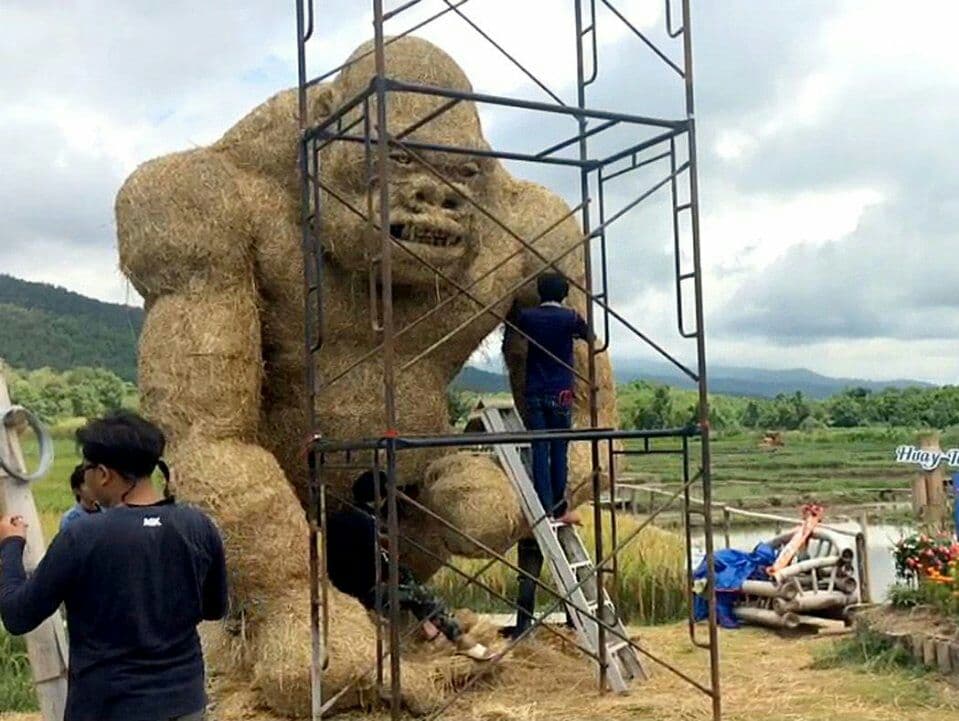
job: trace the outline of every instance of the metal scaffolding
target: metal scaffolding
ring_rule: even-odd
[[[377,625],[377,652],[369,667],[382,691],[388,685],[392,719],[401,714],[401,628],[398,598],[400,541],[452,568],[468,584],[475,584],[501,600],[513,604],[479,580],[484,569],[499,562],[528,577],[522,569],[397,488],[396,456],[411,449],[489,446],[561,439],[590,442],[595,540],[595,574],[587,580],[601,588],[606,578],[615,582],[618,555],[661,511],[680,505],[685,529],[690,641],[709,652],[710,680],[701,682],[628,638],[621,638],[646,658],[678,675],[709,699],[713,720],[722,718],[713,557],[709,416],[701,266],[690,0],[665,0],[665,35],[683,57],[675,60],[627,18],[612,0],[569,0],[561,5],[574,13],[576,36],[576,105],[567,105],[461,9],[469,0],[439,0],[439,11],[388,38],[385,29],[425,0],[409,0],[386,12],[383,0],[372,0],[374,39],[372,50],[376,75],[367,87],[323,118],[313,118],[307,101],[309,89],[358,61],[359,57],[313,78],[307,75],[307,49],[316,32],[313,0],[296,0],[298,59],[302,242],[306,307],[306,367],[311,429],[320,428],[315,402],[319,394],[364,363],[379,360],[383,368],[384,432],[364,438],[326,438],[315,432],[308,446],[309,488],[313,719],[321,719],[345,690],[326,697],[321,684],[328,624],[322,532],[328,503],[349,504],[329,489],[324,476],[332,468],[382,469],[387,476],[388,582],[388,619]],[[381,192],[376,205],[374,188],[390,185],[390,153],[398,150],[516,241],[524,251],[556,271],[564,257],[581,250],[584,282],[569,281],[587,296],[586,321],[602,340],[592,344],[585,373],[571,369],[589,385],[590,425],[565,432],[518,432],[487,434],[410,435],[397,431],[396,378],[443,343],[449,343],[461,326],[399,365],[395,341],[455,298],[467,298],[477,306],[472,320],[488,314],[522,332],[470,290],[437,268],[391,233],[389,193]],[[690,368],[642,330],[640,324],[612,307],[606,231],[646,200],[669,189],[678,337],[695,346],[696,363]],[[371,261],[371,309],[380,306],[380,344],[331,377],[320,379],[316,373],[317,356],[324,344],[324,254],[318,218],[322,201],[341,203],[379,235],[379,257]],[[596,356],[608,350],[613,321],[665,358],[699,387],[698,425],[666,430],[616,430],[599,427]],[[385,48],[391,43],[447,15],[458,17],[548,96],[549,102],[499,96],[406,82],[389,76]],[[465,194],[428,159],[435,152],[564,167],[579,173],[580,204],[534,239],[523,238]],[[683,86],[685,116],[667,119],[596,109],[588,105],[588,92],[599,76],[598,13],[621,26]],[[576,133],[543,149],[484,150],[416,141],[411,133],[464,101],[575,121]],[[680,456],[684,481],[626,538],[616,538],[615,501],[610,504],[612,550],[603,548],[601,471],[604,459],[609,464],[609,499],[616,499],[616,456],[667,452]],[[393,259],[396,251],[413,258],[456,292],[408,325],[398,328],[393,315]],[[489,563],[472,575],[459,571],[416,539],[400,533],[398,502],[417,509],[490,556]],[[363,145],[367,188],[365,207],[357,208],[320,177],[320,151],[332,143],[357,143]],[[708,572],[708,639],[700,640],[692,613],[692,516],[702,514]],[[436,111],[397,134],[387,131],[387,105],[395,93],[428,95],[441,99]],[[661,168],[665,175],[612,212],[607,209],[607,184],[641,168]],[[579,240],[559,257],[546,258],[532,243],[575,213],[583,229]],[[600,614],[579,608],[599,626],[598,654],[577,645],[599,668],[600,693],[604,690],[607,664],[605,634],[620,635]],[[560,633],[542,623],[548,613],[569,604],[569,599],[535,579],[539,588],[550,596],[550,609],[538,615],[533,626]],[[595,153],[593,141],[625,128],[631,138],[613,152]],[[528,637],[528,631],[488,665],[492,668]],[[460,696],[455,695],[428,718],[439,718]],[[699,486],[702,503],[690,503],[692,487]],[[535,273],[507,291],[509,295],[536,278]],[[368,8],[357,1],[357,15]]]

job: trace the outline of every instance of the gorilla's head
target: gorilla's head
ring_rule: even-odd
[[[414,149],[408,152],[394,143],[389,147],[389,179],[390,233],[403,244],[392,251],[394,283],[401,286],[433,284],[434,273],[402,249],[407,248],[449,276],[461,278],[480,251],[481,238],[491,238],[489,222],[468,199],[474,199],[482,207],[496,207],[497,187],[509,178],[496,160],[463,154]],[[474,103],[421,94],[390,92],[387,98],[387,132],[392,139],[472,149],[488,150]],[[371,143],[372,173],[368,184],[367,159],[363,143],[339,140],[328,145],[320,157],[322,181],[362,214],[370,211],[378,224],[381,184],[376,174],[377,145]],[[443,51],[423,39],[407,37],[394,40],[386,46],[387,75],[396,80],[466,91],[473,90],[462,69]],[[376,230],[329,192],[322,197],[322,232],[327,251],[344,270],[365,271],[380,249],[380,236]],[[368,88],[376,70],[370,42],[357,49],[350,58],[358,60],[342,72],[330,88],[336,108]],[[350,134],[363,136],[362,105],[345,116],[343,126],[358,121]],[[369,98],[370,136],[381,137],[376,124],[376,96]]]

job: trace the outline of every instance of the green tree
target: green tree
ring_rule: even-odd
[[[458,388],[451,386],[447,388],[447,408],[450,425],[455,426],[465,419],[472,410],[476,404],[476,400],[473,394]]]
[[[855,398],[849,395],[843,394],[833,399],[829,404],[830,424],[835,427],[847,428],[856,427],[862,424],[862,408]]]

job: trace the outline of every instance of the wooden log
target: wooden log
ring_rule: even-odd
[[[917,499],[915,505],[919,505],[918,520],[923,524],[936,529],[940,529],[946,516],[945,477],[945,470],[941,464],[931,471],[920,470],[914,486],[914,493]],[[940,435],[938,431],[919,433],[918,443],[921,449],[937,452],[941,450],[940,445]]]
[[[794,613],[789,613],[781,615],[771,610],[765,609],[761,609],[748,606],[739,606],[734,609],[734,614],[738,619],[747,623],[777,628],[784,628],[793,629],[798,627],[799,623],[798,617]]]
[[[57,611],[34,631],[26,635],[25,639],[39,705],[44,721],[62,721],[66,702],[68,648],[61,614]],[[22,516],[27,524],[27,541],[23,555],[24,565],[28,572],[34,570],[41,560],[46,548],[43,537],[40,519],[29,484],[17,480],[0,471],[0,508],[4,514]],[[6,463],[18,474],[26,472],[17,430],[0,423],[0,451]],[[9,408],[11,404],[2,364],[0,364],[0,413]]]
[[[911,650],[913,658],[919,663],[923,663],[924,657],[924,647],[925,635],[921,633],[913,633],[911,636]]]
[[[923,640],[923,663],[926,667],[933,668],[937,666],[937,644],[935,639],[927,636]]]
[[[938,669],[940,673],[947,675],[951,673],[953,668],[952,664],[949,641],[936,639],[936,656]]]
[[[959,642],[950,642],[950,655],[952,668],[954,674],[959,675]]]

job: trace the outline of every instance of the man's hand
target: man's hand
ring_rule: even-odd
[[[14,537],[26,538],[27,525],[22,516],[2,516],[0,519],[0,541],[6,540],[7,538]]]

